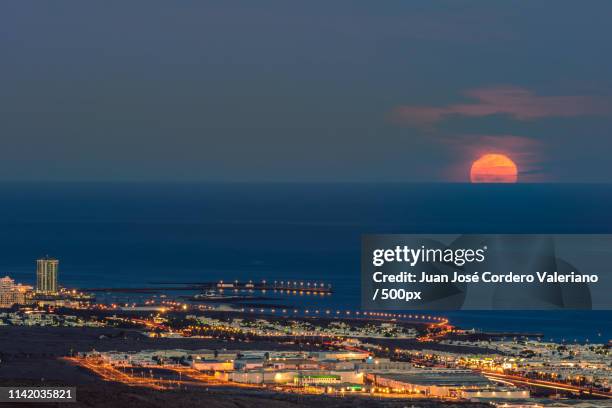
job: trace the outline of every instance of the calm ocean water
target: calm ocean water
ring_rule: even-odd
[[[325,301],[330,307],[359,308],[359,253],[362,233],[612,233],[612,186],[595,184],[501,185],[425,184],[125,184],[90,183],[8,184],[0,189],[0,272],[31,284],[34,280],[34,259],[47,254],[60,258],[60,282],[67,286],[91,287],[108,286],[142,286],[153,280],[200,281],[223,279],[298,279],[331,282],[337,292]],[[456,324],[490,330],[545,331],[546,337],[598,341],[612,339],[612,312],[569,312],[448,312]],[[313,300],[294,300],[306,304]]]

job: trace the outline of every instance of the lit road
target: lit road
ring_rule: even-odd
[[[168,381],[153,378],[145,377],[130,376],[122,371],[117,369],[109,364],[104,363],[99,360],[84,358],[64,358],[72,363],[83,367],[91,371],[96,374],[105,381],[119,382],[124,384],[142,386],[155,389],[165,389],[168,387],[164,384]]]
[[[570,392],[578,394],[585,394],[603,398],[612,398],[612,393],[600,391],[592,390],[588,388],[550,381],[533,379],[512,375],[494,372],[482,371],[483,375],[492,380],[501,380],[519,385],[525,385],[553,389]]]
[[[200,386],[227,386],[243,388],[265,388],[260,385],[236,383],[222,380],[188,367],[169,367],[165,366],[159,368],[167,371],[171,371],[179,375],[179,379],[170,379],[156,378],[152,376],[128,374],[123,370],[134,369],[146,369],[146,367],[124,366],[114,366],[98,359],[84,358],[65,358],[65,360],[90,370],[104,380],[109,381],[117,382],[132,386],[141,386],[161,390],[175,388],[180,385]]]

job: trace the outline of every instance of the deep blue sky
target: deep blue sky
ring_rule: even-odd
[[[469,163],[481,153],[493,151],[509,154],[519,165],[522,181],[612,182],[609,157],[612,146],[612,3],[605,1],[574,2],[342,1],[75,1],[22,1],[0,4],[0,180],[367,181],[466,181]]]

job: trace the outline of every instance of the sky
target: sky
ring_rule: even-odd
[[[0,181],[118,181],[427,182],[468,181],[470,164],[484,153],[504,153],[517,163],[520,182],[612,182],[611,160],[612,142],[612,3],[607,1],[574,2],[408,1],[163,1],[45,2],[25,0],[0,4]]]

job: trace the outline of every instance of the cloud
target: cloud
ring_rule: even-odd
[[[609,100],[600,97],[588,96],[540,96],[524,88],[516,87],[490,87],[468,90],[463,93],[467,98],[474,100],[470,103],[454,104],[443,107],[404,105],[396,107],[391,114],[391,120],[397,123],[409,124],[417,126],[429,126],[447,119],[453,116],[474,117],[482,117],[494,115],[506,115],[520,121],[525,121],[553,117],[573,117],[591,115],[612,115],[612,105]]]

